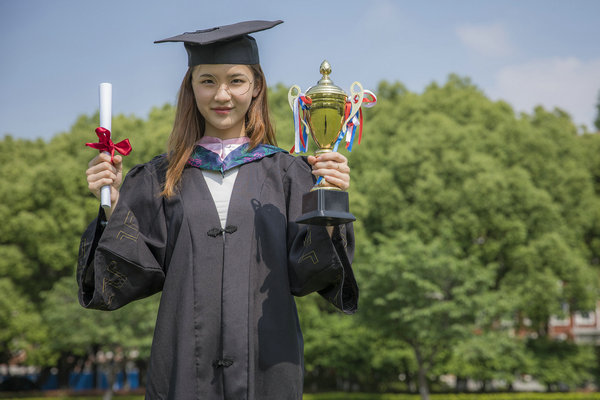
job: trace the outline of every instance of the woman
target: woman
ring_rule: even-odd
[[[316,157],[293,157],[277,147],[267,111],[267,86],[258,62],[256,43],[247,33],[267,29],[281,22],[254,21],[177,36],[164,41],[185,41],[190,66],[180,89],[176,118],[166,154],[131,169],[121,188],[121,158],[99,155],[90,162],[87,172],[90,190],[98,197],[101,186],[111,185],[112,210],[100,214],[82,236],[77,274],[80,303],[85,307],[111,310],[162,290],[148,373],[146,399],[302,399],[303,343],[293,296],[301,296],[316,291],[347,314],[356,311],[358,291],[351,268],[354,242],[352,224],[330,227],[299,225],[294,222],[301,213],[301,195],[310,189],[316,176],[323,176],[328,183],[347,190],[350,181],[346,158],[335,152]]]

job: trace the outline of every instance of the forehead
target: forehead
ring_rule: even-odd
[[[249,66],[245,65],[237,64],[201,64],[193,67],[192,75],[197,75],[207,74],[217,76],[229,76],[233,75],[242,74],[251,77],[252,75],[252,70]]]

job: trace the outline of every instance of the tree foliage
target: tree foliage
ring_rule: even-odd
[[[568,343],[554,343],[547,338],[549,317],[561,314],[566,304],[570,310],[593,310],[597,301],[600,235],[600,135],[579,133],[568,115],[559,109],[549,111],[539,107],[530,114],[516,114],[508,103],[491,100],[467,79],[451,75],[443,85],[432,83],[420,94],[410,92],[400,83],[380,82],[377,107],[365,110],[364,137],[348,157],[352,168],[351,209],[358,218],[355,228],[358,243],[354,266],[361,290],[360,313],[350,318],[337,313],[316,295],[298,300],[305,341],[307,389],[414,390],[418,385],[426,398],[429,384],[439,385],[438,376],[447,373],[485,383],[498,378],[508,383],[525,372],[551,387],[582,384],[594,366],[588,351]],[[94,152],[83,144],[94,141],[98,114],[80,117],[69,130],[47,141],[17,140],[9,136],[0,141],[0,323],[0,364],[26,350],[28,363],[54,365],[66,355],[86,356],[100,347],[134,349],[147,357],[155,319],[158,296],[110,313],[82,310],[78,304],[73,274],[80,235],[98,211],[98,202],[88,191],[84,172]],[[152,110],[146,118],[118,115],[111,122],[116,140],[129,137],[135,150],[124,161],[126,170],[163,152],[173,123],[174,107],[168,104]],[[292,120],[285,87],[278,85],[269,90],[272,115],[281,148],[288,149],[293,145]]]
[[[417,361],[426,376],[433,364],[445,362],[439,348],[458,348],[476,339],[475,334],[504,335],[498,344],[514,341],[506,335],[529,331],[545,338],[550,317],[560,313],[564,302],[574,310],[594,309],[597,296],[597,257],[598,201],[594,171],[590,171],[584,142],[598,143],[597,136],[580,137],[568,116],[560,110],[549,112],[537,107],[533,115],[517,115],[505,102],[492,102],[467,79],[451,76],[445,85],[432,84],[420,95],[408,92],[399,84],[382,83],[379,88],[380,102],[368,115],[365,141],[351,156],[353,171],[352,207],[359,217],[360,246],[356,264],[365,293],[362,304],[370,311],[363,318],[390,337],[400,337],[413,348]],[[502,366],[491,368],[496,377],[527,371],[531,363],[521,362],[520,372],[506,357]],[[498,329],[499,324],[510,324],[511,330]],[[460,376],[467,368],[451,371]],[[515,342],[512,346],[519,349],[523,345]]]
[[[597,113],[596,114],[596,118],[594,122],[594,125],[597,131],[600,131],[600,92],[599,90],[598,96],[598,100],[596,104],[596,109]]]

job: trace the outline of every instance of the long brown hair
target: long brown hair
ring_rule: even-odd
[[[186,164],[193,151],[197,141],[204,136],[205,126],[205,119],[198,110],[193,92],[192,81],[192,72],[194,67],[189,67],[185,75],[179,91],[177,109],[173,129],[168,140],[167,151],[168,165],[164,187],[161,195],[168,198],[174,195],[177,186],[180,182]],[[251,102],[245,118],[245,125],[246,135],[250,140],[250,149],[255,148],[259,144],[269,144],[276,145],[275,133],[271,122],[268,108],[266,79],[260,65],[249,65],[253,72],[254,78],[254,84],[259,86],[259,93]]]

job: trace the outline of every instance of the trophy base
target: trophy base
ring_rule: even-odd
[[[330,226],[339,225],[357,220],[349,211],[348,193],[343,191],[335,190],[317,189],[303,195],[302,204],[302,216],[295,221],[298,223],[313,225]]]

